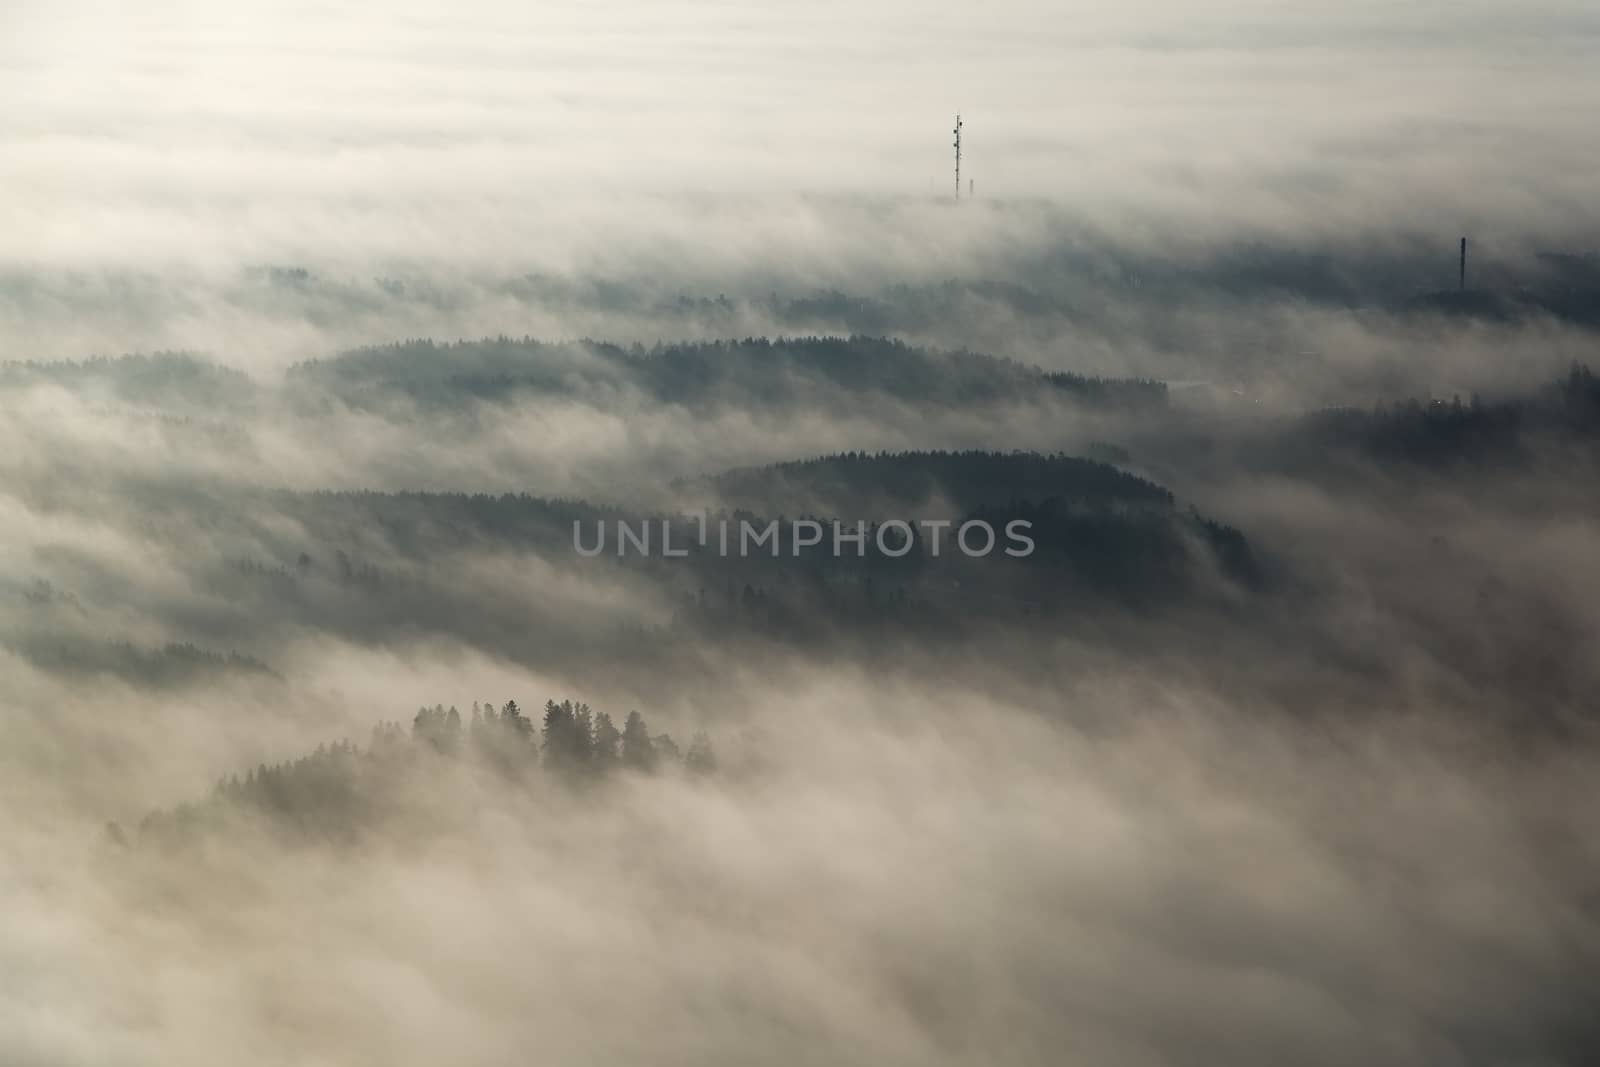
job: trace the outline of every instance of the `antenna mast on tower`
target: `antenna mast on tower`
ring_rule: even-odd
[[[961,156],[961,136],[963,124],[958,112],[954,129],[955,181],[955,199],[959,201],[961,194],[960,178]]]

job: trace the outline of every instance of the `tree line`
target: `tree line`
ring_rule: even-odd
[[[619,728],[609,714],[571,700],[548,700],[538,723],[512,699],[496,709],[493,703],[474,704],[466,717],[454,706],[421,707],[407,727],[392,719],[378,723],[365,750],[348,740],[322,745],[307,756],[222,777],[205,800],[147,814],[137,826],[139,844],[173,845],[226,826],[238,815],[263,817],[273,826],[303,836],[345,841],[426,797],[426,780],[451,765],[487,768],[510,783],[536,773],[569,787],[585,787],[615,775],[679,773],[705,778],[717,772],[717,758],[709,734],[698,730],[684,749],[666,732],[652,735],[640,711],[630,711]],[[119,825],[114,822],[107,825],[107,837],[115,844],[130,843]]]
[[[399,743],[422,744],[439,753],[453,756],[466,752],[512,767],[537,763],[551,772],[577,777],[599,777],[620,769],[647,773],[678,766],[694,774],[708,774],[716,770],[716,757],[708,733],[698,730],[685,750],[666,732],[652,736],[639,710],[629,711],[620,730],[608,712],[596,712],[585,702],[547,700],[538,726],[512,699],[497,710],[492,703],[473,703],[468,721],[454,706],[421,707],[414,717],[408,734],[398,722],[381,723],[374,729],[374,747]]]
[[[1530,393],[1488,401],[1473,393],[1465,402],[1458,394],[1449,400],[1412,398],[1396,404],[1379,404],[1370,410],[1354,408],[1330,409],[1308,415],[1305,425],[1314,441],[1322,447],[1355,448],[1376,458],[1427,465],[1466,461],[1510,462],[1529,459],[1529,448],[1544,438],[1591,443],[1600,437],[1600,380],[1587,365],[1574,364],[1566,375]]]

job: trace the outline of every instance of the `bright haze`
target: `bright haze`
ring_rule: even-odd
[[[587,1064],[1583,1065],[1600,1056],[1600,852],[1594,839],[1600,672],[1600,137],[1600,11],[1586,2],[702,2],[283,4],[0,0],[0,1065]],[[971,553],[958,529],[1031,530],[1027,554]]]

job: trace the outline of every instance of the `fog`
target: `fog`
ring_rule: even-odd
[[[0,972],[0,1063],[22,1065],[667,1063],[1583,1065],[1600,1049],[1600,856],[1592,839],[1600,652],[1600,265],[1593,185],[1600,18],[1586,3],[910,3],[217,5],[0,2]],[[574,532],[800,519],[867,529],[861,552],[760,548],[577,552]],[[873,541],[880,523],[1027,521],[1039,550],[1022,559]],[[959,204],[949,130],[964,120]]]
[[[973,1062],[1059,1062],[1064,1050],[1105,1063],[1340,1061],[1493,1062],[1505,1053],[1565,1062],[1587,1037],[1593,910],[1569,891],[1593,874],[1594,852],[1571,821],[1595,801],[1589,768],[1571,751],[1511,767],[1483,740],[1420,723],[1312,732],[1240,717],[1236,706],[1147,684],[1088,682],[1024,707],[982,693],[839,672],[825,682],[751,695],[743,712],[763,729],[754,749],[729,746],[718,784],[640,778],[597,797],[538,787],[529,796],[445,767],[397,814],[397,826],[351,850],[298,845],[238,832],[196,854],[103,855],[49,817],[17,844],[24,873],[7,888],[7,1058],[13,1062],[427,1062],[498,1062],[536,1051],[574,1061]],[[214,743],[180,712],[123,706],[183,732],[135,750],[174,783]],[[441,692],[467,663],[420,668],[412,656],[391,685],[352,686],[343,696],[397,704],[420,681]],[[1049,720],[1046,699],[1116,711],[1122,722],[1107,736]],[[382,677],[381,664],[352,656],[348,671]]]
[[[2,220],[0,342],[19,359],[196,349],[256,374],[372,340],[500,334],[652,341],[862,327],[828,313],[779,316],[741,301],[839,291],[857,299],[950,280],[1021,285],[1039,293],[1026,314],[992,297],[953,307],[941,322],[892,313],[864,330],[947,346],[1012,349],[1052,366],[1233,381],[1306,350],[1417,355],[1413,336],[1389,321],[1326,321],[1300,284],[1341,281],[1340,299],[1387,302],[1453,286],[1457,235],[1474,238],[1474,278],[1496,268],[1525,282],[1530,256],[1592,249],[1598,223],[1586,183],[1600,161],[1587,124],[1600,92],[1587,60],[1600,25],[1585,3],[1500,4],[1030,3],[943,8],[880,2],[853,5],[769,4],[747,11],[709,3],[542,5],[534,12],[503,4],[142,6],[10,3],[0,15]],[[949,211],[951,114],[965,115],[965,180],[974,182],[974,210]],[[1290,303],[1239,323],[1240,284],[1276,273]],[[1137,292],[1159,271],[1196,291],[1157,317]],[[729,296],[733,315],[668,312],[674,304]],[[310,286],[273,284],[271,271],[310,270]],[[1230,362],[1240,349],[1269,352],[1242,370]]]

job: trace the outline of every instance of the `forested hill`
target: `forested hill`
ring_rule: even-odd
[[[810,640],[826,633],[867,638],[887,617],[910,619],[931,632],[960,636],[975,619],[1004,620],[1058,611],[1081,614],[1091,600],[1155,606],[1204,603],[1216,574],[1249,587],[1262,575],[1244,534],[1175,504],[1166,489],[1101,463],[1027,453],[916,453],[901,455],[833,457],[742,474],[763,489],[833,479],[844,486],[825,511],[810,507],[817,497],[775,492],[766,508],[709,507],[707,540],[698,541],[688,513],[626,511],[530,496],[433,493],[269,493],[232,509],[257,518],[239,536],[258,545],[251,557],[214,570],[209,585],[230,604],[252,605],[267,618],[310,611],[358,640],[446,624],[514,657],[568,647],[596,614],[561,602],[529,601],[503,580],[486,587],[469,562],[491,552],[513,573],[538,561],[580,581],[622,582],[648,603],[680,605],[667,633],[693,637],[706,624],[718,632]],[[1026,519],[1036,549],[1022,559],[995,552],[973,559],[920,526],[904,554],[881,549],[874,524],[925,519],[983,520],[1003,539],[1009,522]],[[796,550],[793,520],[807,517],[867,529],[862,551]],[[645,537],[655,551],[623,550],[619,523]],[[662,524],[671,523],[679,558],[663,556]],[[773,538],[750,548],[746,532],[770,527]],[[931,485],[943,494],[938,507],[919,506]],[[579,556],[574,527],[597,556]],[[644,622],[624,612],[613,624]]]
[[[346,740],[326,745],[303,757],[224,776],[204,800],[144,815],[131,842],[117,822],[106,826],[112,844],[172,847],[195,843],[208,834],[227,833],[247,823],[302,841],[352,842],[369,832],[392,826],[413,833],[447,829],[455,819],[469,820],[468,805],[454,811],[451,788],[468,776],[481,788],[520,789],[540,782],[574,789],[593,788],[616,776],[682,774],[706,778],[719,769],[710,735],[697,730],[684,748],[667,732],[652,735],[640,711],[630,711],[619,725],[610,714],[570,700],[548,700],[537,721],[511,700],[497,710],[492,702],[472,705],[469,714],[439,705],[419,709],[408,727],[396,722],[378,723],[365,750]]]
[[[760,528],[773,520],[807,517],[846,525],[929,518],[982,519],[999,531],[1012,519],[1027,519],[1036,531],[1037,552],[1004,568],[1038,582],[1088,585],[1111,595],[1180,594],[1207,552],[1236,580],[1254,580],[1257,568],[1243,533],[1178,505],[1168,489],[1102,462],[1057,454],[970,452],[849,453],[732,472],[681,488],[684,507],[700,504],[711,522],[733,527],[734,559],[717,552],[715,544],[681,543],[694,526],[687,512],[634,510],[528,496],[437,493],[275,493],[262,495],[248,512],[264,505],[313,538],[304,545],[283,542],[271,570],[290,582],[309,568],[301,554],[346,585],[381,585],[385,570],[487,548],[530,553],[560,564],[585,567],[610,563],[675,585],[692,576],[695,587],[721,587],[730,576],[755,585],[819,569],[816,555],[793,551],[783,523],[775,544],[747,552],[737,550],[740,523]],[[862,557],[829,558],[825,569],[837,580],[951,578],[965,565],[947,556],[933,574],[921,570],[934,559],[932,546],[919,534],[904,558],[886,558],[871,540]],[[675,521],[682,559],[618,551],[617,523],[637,529]],[[573,541],[575,523],[591,546],[601,524],[611,527],[612,538],[594,562],[578,558]],[[974,561],[971,565],[994,570],[992,562]]]
[[[1099,406],[1162,407],[1167,399],[1164,383],[1139,379],[1105,379],[1045,371],[1017,361],[964,351],[945,351],[916,347],[889,338],[854,336],[740,340],[630,347],[598,342],[553,343],[504,337],[444,344],[423,340],[354,350],[330,359],[306,362],[291,369],[289,382],[357,405],[378,404],[399,394],[423,405],[445,406],[542,394],[600,402],[622,393],[669,405],[767,408],[824,402],[890,400],[911,404],[960,407],[1029,400],[1066,400]]]

